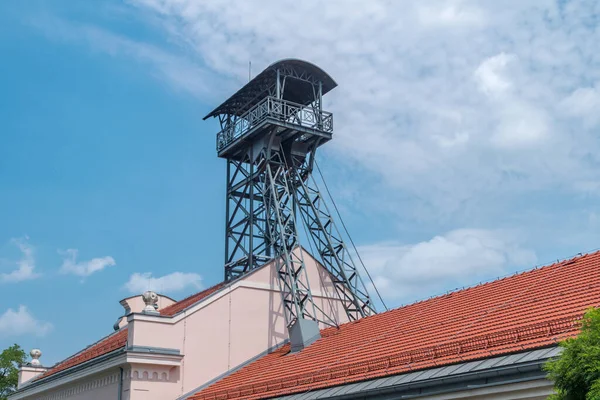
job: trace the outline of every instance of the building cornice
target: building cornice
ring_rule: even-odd
[[[325,398],[338,400],[365,399],[395,399],[399,398],[456,399],[475,397],[484,398],[493,394],[532,389],[551,389],[553,385],[547,378],[542,366],[547,360],[560,354],[562,348],[556,347],[546,348],[461,363],[359,382],[355,382],[312,391],[275,397],[279,400],[313,400]]]
[[[96,375],[116,367],[133,364],[149,366],[174,367],[180,367],[184,355],[177,349],[158,348],[143,346],[134,346],[127,349],[123,348],[93,359],[40,380],[36,381],[24,386],[15,393],[9,396],[9,400],[17,400],[27,398],[34,395],[54,389],[81,379]]]
[[[26,385],[10,396],[9,395],[8,400],[17,400],[26,398],[30,396],[51,390],[72,382],[81,379],[100,373],[109,369],[117,367],[126,363],[126,357],[125,349],[123,348],[93,359],[40,380]]]

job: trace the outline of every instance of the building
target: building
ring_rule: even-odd
[[[587,308],[600,306],[600,251],[420,302],[322,330],[320,339],[292,353],[283,320],[273,264],[268,264],[230,283],[218,285],[174,304],[168,298],[158,315],[132,308],[126,323],[116,332],[52,368],[24,366],[19,391],[9,399],[188,399],[192,400],[233,399],[409,399],[545,399],[552,391],[552,383],[545,379],[541,366],[549,358],[558,354],[557,342],[578,334],[580,319]],[[318,282],[329,274],[313,260],[309,262],[311,279]],[[330,283],[325,282],[313,292],[325,308]]]

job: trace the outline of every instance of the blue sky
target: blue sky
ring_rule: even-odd
[[[351,233],[387,302],[393,306],[600,247],[600,72],[598,6],[596,1],[509,0],[500,7],[495,1],[433,0],[418,2],[330,2],[318,8],[317,2],[264,1],[257,13],[256,2],[160,0],[78,2],[29,0],[0,3],[0,278],[0,349],[16,341],[25,348],[41,347],[45,364],[56,362],[110,332],[122,309],[118,301],[151,285],[178,299],[222,279],[224,204],[224,162],[216,157],[214,146],[217,124],[201,117],[247,80],[248,59],[257,72],[279,58],[294,57],[313,61],[332,74],[339,84],[325,102],[336,118],[336,137],[319,154],[320,163]]]

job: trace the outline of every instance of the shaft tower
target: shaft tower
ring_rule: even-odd
[[[227,161],[227,189],[225,247],[225,280],[232,280],[247,273],[271,260],[275,260],[285,308],[285,317],[290,332],[307,321],[320,322],[329,325],[335,324],[335,318],[318,309],[312,298],[301,251],[296,251],[299,246],[299,224],[304,224],[318,254],[314,255],[328,271],[349,319],[353,320],[375,313],[375,308],[346,246],[312,175],[316,150],[333,137],[333,115],[322,108],[323,96],[337,86],[334,80],[320,68],[310,63],[294,59],[286,59],[272,64],[204,118],[218,117],[221,129],[217,134],[217,154]]]

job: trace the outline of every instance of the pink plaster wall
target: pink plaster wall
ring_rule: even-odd
[[[135,364],[131,364],[131,368],[128,372],[128,377],[127,384],[124,388],[124,394],[127,393],[127,399],[122,400],[169,399],[176,399],[181,392],[181,382],[180,369],[176,367],[154,366]]]
[[[26,383],[35,377],[46,371],[47,369],[42,367],[24,366],[19,369],[18,381],[18,385],[19,389],[24,383]]]
[[[157,317],[146,320],[136,319],[128,326],[128,342],[129,346],[138,346],[159,347],[173,349],[181,349],[181,346],[184,341],[184,333],[185,323],[170,324],[166,318]]]

